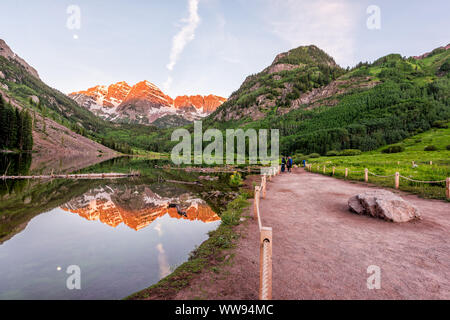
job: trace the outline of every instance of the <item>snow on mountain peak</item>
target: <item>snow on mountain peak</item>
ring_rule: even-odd
[[[203,96],[199,95],[191,96],[180,96],[173,99],[148,80],[144,80],[132,86],[123,81],[107,86],[98,85],[83,91],[75,92],[68,95],[82,106],[88,109],[100,117],[107,120],[118,122],[122,121],[135,123],[150,124],[156,120],[167,115],[178,115],[190,121],[195,120],[208,115],[213,112],[227,100],[218,96],[213,95]]]

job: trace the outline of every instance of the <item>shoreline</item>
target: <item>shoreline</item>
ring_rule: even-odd
[[[240,230],[243,225],[247,225],[248,219],[252,219],[249,212],[251,202],[249,201],[253,196],[253,182],[260,177],[253,175],[247,175],[241,187],[239,196],[235,199],[227,204],[227,208],[221,215],[222,222],[217,229],[209,233],[209,238],[203,242],[200,246],[191,252],[188,260],[181,265],[171,274],[145,289],[134,293],[123,299],[126,300],[175,300],[177,296],[181,291],[189,289],[191,284],[197,279],[210,272],[219,273],[222,268],[233,263],[234,254],[239,240],[242,236]]]

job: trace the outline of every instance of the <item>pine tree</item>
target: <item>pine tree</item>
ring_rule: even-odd
[[[23,150],[26,151],[31,151],[33,146],[32,125],[32,118],[27,110],[23,114],[23,139],[24,141],[23,146]]]
[[[17,109],[15,109],[15,113],[17,121],[17,136],[16,145],[15,145],[19,150],[23,150],[24,142],[24,128],[23,113],[21,112]]]
[[[7,132],[6,147],[13,148],[16,146],[17,136],[17,119],[15,110],[10,106],[8,105],[6,106],[7,112],[6,111],[7,127]]]

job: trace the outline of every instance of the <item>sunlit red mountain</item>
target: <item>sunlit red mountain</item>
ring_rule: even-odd
[[[174,99],[167,95],[160,89],[149,81],[143,81],[131,86],[125,82],[120,82],[107,86],[96,86],[84,91],[74,92],[68,95],[82,106],[88,109],[103,119],[115,122],[146,124],[152,124],[157,120],[169,116],[177,116],[189,121],[197,120],[206,116],[213,112],[227,100],[225,98],[214,95],[203,96],[199,95],[191,96],[179,96]]]

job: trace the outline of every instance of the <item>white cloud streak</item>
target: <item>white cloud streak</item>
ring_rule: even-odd
[[[199,0],[189,0],[188,6],[189,8],[189,15],[188,19],[183,19],[182,22],[186,24],[182,28],[179,33],[174,36],[170,56],[170,61],[167,67],[171,72],[173,70],[178,60],[186,45],[190,42],[195,39],[195,32],[200,22],[200,17],[198,13],[198,8]]]
[[[267,18],[273,33],[288,43],[292,49],[293,48],[303,45],[315,44],[322,49],[335,58],[338,63],[344,66],[353,63],[355,52],[355,36],[357,29],[360,24],[360,9],[358,5],[348,0],[316,0],[312,1],[298,0],[287,0],[283,1],[275,0],[269,0]]]
[[[171,273],[170,269],[170,265],[169,265],[167,256],[162,244],[160,243],[156,246],[158,253],[158,254],[159,275],[161,279],[167,276]]]
[[[174,79],[170,76],[169,75],[167,79],[163,84],[163,88],[165,91],[169,91],[171,87],[173,80]]]

